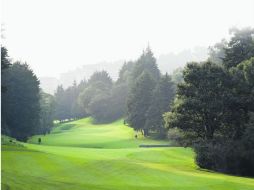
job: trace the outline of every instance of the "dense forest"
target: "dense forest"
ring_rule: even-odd
[[[169,130],[169,134],[173,127],[174,137],[181,143],[187,146],[192,146],[197,154],[196,161],[200,167],[233,174],[244,175],[254,175],[254,77],[254,29],[237,30],[236,28],[233,32],[233,36],[229,42],[224,41],[216,45],[212,50],[210,59],[202,63],[188,63],[183,72],[183,76],[184,82],[178,84],[176,95],[171,111],[164,114],[165,125]]]
[[[6,47],[1,47],[2,89],[2,133],[25,142],[29,137],[35,134],[48,134],[54,126],[54,121],[63,122],[89,116],[93,118],[94,123],[108,123],[124,117],[125,124],[140,132],[145,136],[163,139],[169,139],[179,145],[192,147],[196,153],[196,162],[202,168],[233,174],[254,176],[254,36],[254,29],[247,28],[240,30],[236,29],[232,30],[232,38],[228,41],[223,40],[211,48],[208,60],[199,63],[193,62],[187,64],[184,69],[180,68],[171,74],[161,74],[151,49],[147,47],[136,61],[128,61],[120,68],[118,79],[114,82],[106,71],[96,71],[88,80],[84,79],[78,84],[74,80],[72,86],[65,88],[58,86],[53,96],[44,92],[40,89],[40,83],[37,77],[26,63],[18,62],[11,63]]]

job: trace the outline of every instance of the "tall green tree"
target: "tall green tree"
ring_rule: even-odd
[[[144,135],[148,135],[148,131],[149,132],[147,128],[145,128],[146,118],[146,113],[149,108],[150,105],[152,100],[152,96],[153,90],[156,84],[153,77],[148,72],[144,71],[138,78],[131,90],[128,98],[127,109],[127,120],[131,127],[138,131],[143,131]]]
[[[55,112],[55,119],[62,121],[66,119],[69,119],[69,115],[68,117],[69,113],[70,115],[69,110],[70,112],[69,108],[66,103],[65,95],[65,91],[62,86],[63,85],[58,86],[56,92],[54,96],[55,96],[56,105]]]
[[[7,69],[3,74],[2,79],[3,79],[2,83],[7,86],[7,91],[2,96],[2,118],[7,126],[9,131],[8,135],[18,139],[24,141],[30,136],[34,134],[39,126],[40,122],[40,106],[39,99],[40,101],[39,90],[39,80],[27,64],[23,64],[19,62],[16,62]]]
[[[229,44],[234,44],[226,51],[224,61],[221,65],[208,62],[202,63],[196,63],[188,64],[183,73],[184,78],[184,82],[178,85],[177,94],[172,111],[165,114],[165,122],[167,127],[181,129],[184,138],[190,141],[196,153],[196,162],[200,167],[233,174],[242,175],[254,175],[254,156],[253,151],[254,147],[251,139],[254,134],[253,126],[254,90],[254,58],[248,56],[252,55],[251,51],[247,51],[246,47],[252,47],[252,40],[245,41],[242,39],[237,43],[233,43],[238,35],[232,38]],[[242,31],[238,32],[242,35]]]
[[[175,93],[175,86],[171,79],[171,78],[167,73],[164,77],[163,75],[153,91],[152,99],[151,104],[148,109],[146,113],[146,119],[145,128],[153,130],[159,133],[159,134],[161,138],[165,137],[166,133],[164,126],[163,115],[164,112],[170,111],[170,105],[173,100]]]
[[[151,104],[153,91],[157,82],[158,82],[161,76],[160,72],[156,63],[156,60],[149,46],[147,48],[135,63],[131,72],[130,79],[127,101],[127,120],[131,127],[132,127],[136,130],[140,130],[140,131],[144,132],[144,135],[148,135],[150,127],[146,125],[146,114]]]
[[[214,135],[217,131],[221,129],[220,126],[223,126],[222,121],[223,123],[224,116],[227,112],[226,107],[227,101],[230,100],[231,95],[228,91],[231,79],[228,75],[227,71],[220,66],[211,62],[201,63],[202,64],[195,63],[191,63],[187,65],[183,73],[184,79],[185,82],[178,85],[177,94],[177,98],[175,101],[171,114],[168,114],[166,118],[166,122],[169,127],[176,127],[181,129],[187,132],[194,133],[197,138],[208,139],[212,139]]]

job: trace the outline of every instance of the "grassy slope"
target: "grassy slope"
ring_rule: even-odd
[[[2,146],[2,189],[22,189],[26,190],[33,189],[74,189],[72,190],[85,189],[112,190],[117,189],[122,190],[126,189],[151,190],[169,189],[196,190],[241,190],[254,190],[254,179],[237,177],[198,170],[195,166],[191,149],[179,148],[137,148],[138,144],[149,143],[154,144],[154,141],[147,139],[133,139],[134,133],[130,128],[122,125],[122,121],[118,121],[112,124],[104,125],[92,125],[90,119],[84,119],[61,125],[54,130],[51,135],[41,136],[43,145],[31,144],[24,144],[24,147],[15,145],[6,145]],[[37,143],[38,136],[30,139],[29,143]],[[155,143],[166,143],[161,141]]]
[[[123,121],[119,120],[111,124],[101,124],[95,126],[92,122],[90,118],[86,118],[80,120],[68,123],[62,124],[56,128],[52,131],[51,135],[41,136],[35,136],[29,140],[29,143],[37,143],[39,137],[41,137],[43,145],[66,146],[80,147],[93,148],[131,148],[138,147],[139,144],[150,144],[159,143],[168,144],[168,142],[160,142],[141,138],[140,134],[138,139],[134,139],[134,133],[132,129],[123,125]]]

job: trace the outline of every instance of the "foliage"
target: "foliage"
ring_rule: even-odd
[[[153,80],[158,81],[160,78],[160,72],[156,63],[156,59],[155,59],[151,50],[148,46],[147,48],[140,57],[137,61],[133,69],[132,74],[132,79],[135,84],[135,80],[144,72],[148,72],[153,79]]]
[[[119,72],[119,76],[117,82],[118,83],[125,83],[129,84],[131,81],[131,75],[135,66],[136,63],[131,61],[127,62],[125,62]]]
[[[137,80],[131,90],[130,93],[128,100],[127,107],[128,105],[127,111],[128,109],[128,116],[127,120],[131,127],[132,127],[136,130],[144,130],[144,135],[148,135],[148,128],[145,128],[146,118],[146,113],[149,108],[152,98],[152,93],[155,86],[155,82],[151,75],[145,71],[141,74],[141,75]]]
[[[68,116],[69,111],[68,113],[69,108],[66,104],[64,93],[65,92],[62,86],[58,86],[55,94],[56,105],[55,118],[61,121],[62,120],[70,118]]]
[[[2,70],[6,69],[11,65],[10,60],[8,55],[8,51],[5,47],[1,46],[1,70],[4,71]]]
[[[45,134],[50,132],[50,131],[53,127],[54,116],[55,110],[55,101],[53,96],[49,94],[45,93],[42,90],[40,93],[40,127],[41,128],[37,129],[37,133],[41,134]]]
[[[127,96],[129,93],[131,88],[134,84],[136,80],[135,77],[138,76],[142,69],[147,71],[155,76],[157,74],[159,77],[159,71],[156,64],[154,64],[155,58],[154,58],[150,49],[147,49],[146,54],[145,52],[138,61],[134,62],[130,61],[125,63],[120,70],[118,79],[114,84],[106,71],[95,72],[88,81],[87,87],[80,93],[78,97],[78,101],[82,106],[85,111],[95,119],[95,121],[101,123],[106,122],[110,122],[124,116],[126,112],[126,108]]]
[[[175,70],[174,70],[172,74],[172,81],[176,84],[182,83],[183,81],[183,68],[179,68]]]
[[[249,112],[253,110],[253,87],[246,76],[253,77],[250,71],[253,59],[242,63],[235,68],[232,68],[229,72],[222,67],[208,62],[200,64],[194,63],[188,64],[184,72],[184,83],[179,85],[178,84],[177,97],[171,112],[165,115],[166,125],[171,128],[178,128],[184,132],[186,140],[192,141],[197,155],[196,160],[199,166],[205,168],[223,172],[244,175],[253,175],[246,166],[251,166],[253,161],[251,158],[246,165],[247,155],[252,154],[250,149],[246,149],[242,141],[245,137],[246,123],[249,119]]]
[[[6,86],[8,90],[2,96],[2,119],[5,126],[5,131],[1,131],[5,134],[8,134],[13,137],[19,140],[26,141],[27,137],[33,135],[39,125],[40,116],[39,91],[39,80],[27,64],[23,64],[19,62],[17,62],[12,65],[4,72],[2,77],[3,79],[2,83]]]
[[[60,85],[57,89],[55,94],[56,108],[55,115],[55,119],[57,119],[61,121],[68,119],[74,119],[83,117],[87,115],[85,110],[84,109],[82,104],[79,100],[78,98],[80,94],[86,86],[86,82],[85,81],[81,81],[79,85],[76,84],[76,81],[74,81],[72,86],[71,86],[66,89],[62,89],[64,88]]]
[[[101,86],[99,85],[104,85],[104,87],[100,86],[103,88],[111,88],[112,86],[112,80],[108,73],[106,71],[102,71],[100,72],[96,71],[90,78],[88,81],[88,84],[91,85],[96,85],[94,86],[98,85]]]
[[[153,114],[152,112],[158,111],[156,121],[161,122],[157,124],[149,122],[146,124],[146,118],[151,116],[146,116],[147,111],[140,113],[143,117],[144,121],[142,126],[139,128],[145,129],[146,133],[150,130],[162,133],[166,131],[162,127],[162,116],[163,112],[167,111],[171,100],[174,93],[173,84],[170,79],[167,84],[161,84],[162,86],[158,88],[158,93],[153,92],[156,83],[159,83],[161,75],[152,52],[149,46],[143,53],[137,61],[130,61],[125,63],[120,70],[118,80],[114,83],[106,71],[97,71],[89,78],[87,83],[76,85],[75,83],[70,87],[64,90],[60,85],[58,88],[55,95],[56,103],[56,118],[62,121],[67,119],[78,118],[85,115],[93,116],[94,122],[100,123],[111,122],[122,117],[126,117],[129,118],[127,104],[132,95],[131,94],[136,92],[132,90],[143,73],[147,73],[151,79],[147,81],[147,85],[150,89],[151,96],[146,104],[147,110],[149,109],[151,102],[150,100],[153,96],[165,96],[161,98],[162,102],[156,97],[155,98],[158,104],[160,101],[160,108],[156,110],[151,107],[149,114]],[[138,99],[144,94],[142,93],[135,97]],[[164,93],[169,93],[167,94],[159,95],[159,93]],[[163,85],[168,85],[169,87],[165,86],[165,90]],[[156,108],[155,103],[152,107]],[[135,110],[138,112],[141,110]],[[162,79],[161,83],[163,83]]]
[[[166,119],[170,123],[166,123],[171,127],[177,127],[183,130],[196,133],[199,138],[209,139],[213,138],[214,134],[219,131],[222,123],[222,118],[225,112],[224,108],[224,104],[223,100],[228,98],[227,89],[226,85],[229,83],[230,79],[228,76],[226,71],[221,67],[215,64],[208,62],[202,64],[192,63],[188,64],[185,69],[183,74],[185,83],[179,84],[177,91],[177,98],[172,109],[172,113],[168,115]]]
[[[131,67],[130,77],[128,78],[130,82],[127,83],[128,87],[127,108],[127,120],[128,124],[136,130],[144,132],[144,135],[148,136],[149,131],[156,132],[159,138],[163,138],[166,136],[166,132],[163,126],[163,119],[162,117],[163,113],[170,110],[170,104],[174,96],[175,86],[171,79],[168,75],[162,76],[161,75],[152,52],[150,48],[148,47],[136,62],[135,66],[130,65]]]
[[[112,118],[115,118],[110,120],[113,121],[122,117],[126,114],[127,104],[126,106],[128,91],[129,91],[129,87],[128,83],[118,83],[114,85],[111,91],[110,103],[109,108],[112,113]]]
[[[185,139],[190,141],[197,154],[196,161],[200,167],[233,174],[254,176],[253,170],[254,162],[253,146],[251,138],[253,137],[253,129],[254,93],[254,48],[253,29],[245,29],[243,30],[234,30],[234,35],[224,49],[225,55],[222,64],[212,63],[208,61],[204,63],[192,63],[187,65],[183,73],[184,83],[178,84],[177,95],[172,110],[164,115],[166,127],[173,128],[177,128],[185,135]]]
[[[153,91],[151,103],[147,111],[146,112],[146,117],[145,128],[152,130],[157,132],[161,138],[165,137],[166,133],[165,129],[163,125],[163,118],[162,116],[164,112],[170,111],[170,105],[174,97],[175,93],[175,88],[174,84],[169,76],[166,74],[166,75],[161,77],[160,81],[157,84]]]
[[[244,134],[242,140],[227,140],[227,141],[220,139],[219,141],[218,139],[211,141],[206,141],[194,145],[194,149],[197,155],[195,160],[200,167],[217,171],[227,173],[238,175],[246,175],[253,176],[254,162],[254,153],[253,151],[254,147],[252,143],[253,140],[247,137],[253,137],[253,127],[251,127],[245,132],[250,132],[250,134]]]
[[[95,72],[88,81],[87,87],[83,89],[83,90],[79,95],[78,100],[87,113],[92,116],[95,120],[97,122],[101,123],[105,122],[109,122],[119,118],[119,114],[118,116],[115,111],[116,107],[112,106],[112,100],[113,102],[112,96],[112,92],[113,84],[112,80],[106,71],[103,71],[99,72]]]
[[[101,123],[102,122],[108,122],[108,120],[111,121],[111,117],[109,116],[113,113],[109,110],[110,108],[110,96],[106,94],[100,93],[102,94],[98,94],[94,97],[92,99],[88,106],[89,108],[89,113],[96,121],[97,122]]]
[[[208,60],[211,62],[221,65],[223,64],[223,60],[225,57],[225,49],[227,46],[227,42],[224,38],[221,42],[215,44],[214,46],[210,47],[209,48],[209,56]]]
[[[223,60],[223,64],[228,68],[237,66],[240,63],[245,60],[249,59],[254,56],[254,36],[253,38],[254,33],[254,29],[250,28],[247,28],[240,30],[236,28],[232,28],[234,29],[231,29],[231,33],[233,33],[233,35],[226,48],[225,49],[225,57]]]

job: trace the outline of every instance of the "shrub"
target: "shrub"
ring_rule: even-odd
[[[199,167],[208,169],[220,172],[228,173],[236,175],[254,176],[254,142],[253,144],[254,139],[249,139],[250,136],[254,135],[254,129],[248,129],[245,134],[241,140],[235,141],[230,140],[226,141],[206,141],[200,142],[195,144],[194,149],[196,153],[196,162]]]

